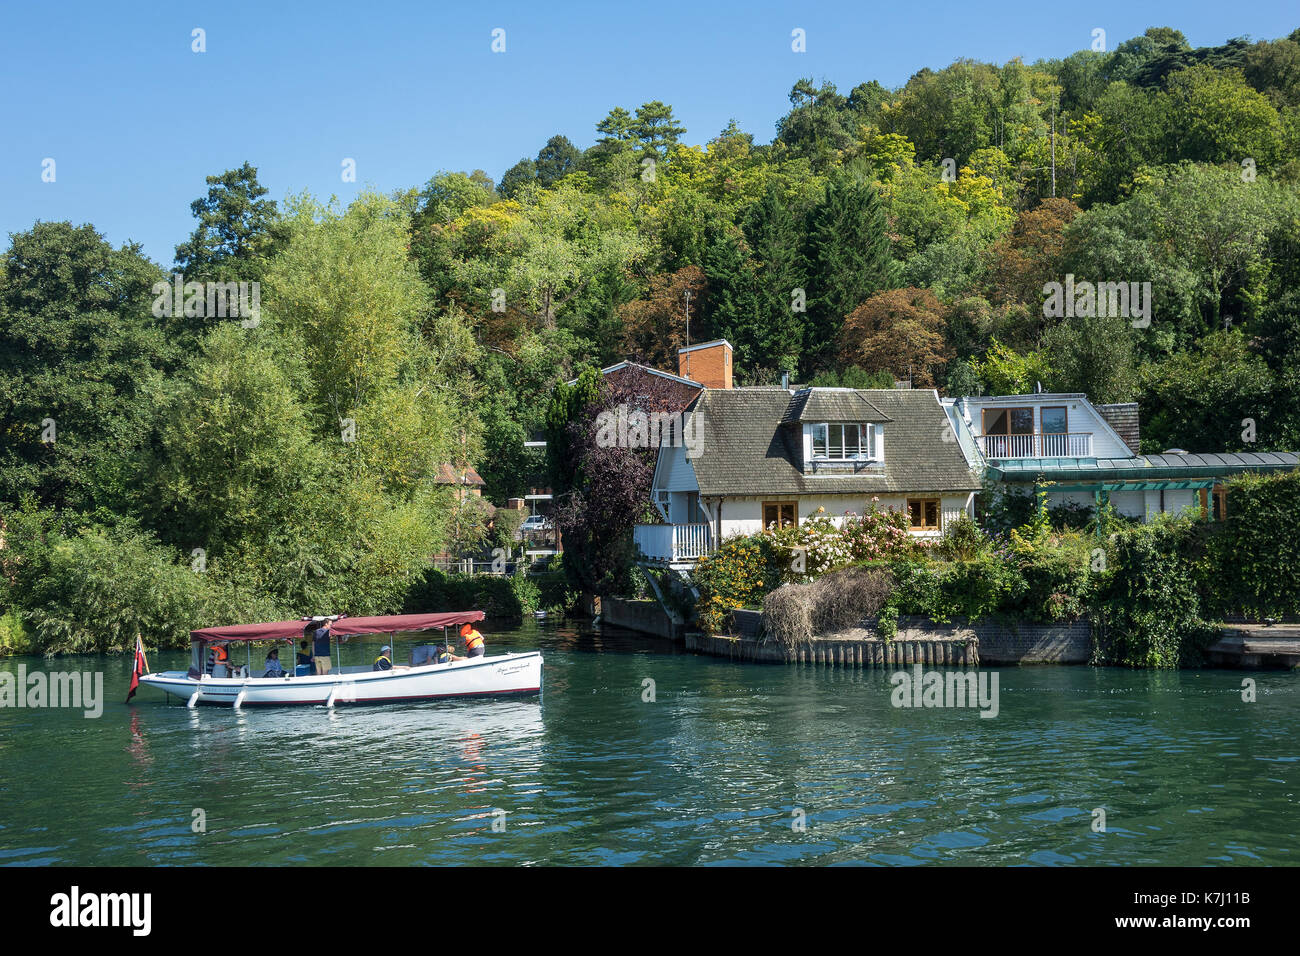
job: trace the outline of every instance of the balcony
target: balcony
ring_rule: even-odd
[[[703,523],[689,524],[636,525],[634,529],[634,542],[638,550],[648,560],[672,564],[689,563],[712,552],[713,548],[710,525]]]
[[[995,459],[1067,457],[1087,458],[1093,456],[1092,433],[1053,433],[1049,434],[998,434],[977,436],[981,452],[986,459]]]

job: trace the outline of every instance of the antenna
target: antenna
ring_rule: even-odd
[[[684,290],[686,329],[686,354],[685,377],[690,379],[690,372],[689,368],[690,360],[690,301],[692,297],[692,291],[688,288]]]

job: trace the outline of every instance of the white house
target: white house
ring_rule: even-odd
[[[687,440],[660,450],[651,495],[665,523],[636,526],[635,541],[645,559],[686,566],[731,536],[802,522],[821,509],[834,519],[868,510],[874,504],[907,512],[913,534],[936,538],[957,515],[972,513],[974,495],[981,485],[950,418],[935,391],[760,387],[705,389],[688,408]]]
[[[1175,513],[1193,507],[1204,508],[1208,518],[1222,518],[1229,510],[1223,480],[1244,472],[1262,472],[1296,468],[1298,455],[1289,452],[1193,453],[1172,449],[1156,455],[1140,455],[1138,404],[1094,405],[1082,393],[1036,393],[1028,395],[985,396],[943,400],[970,463],[992,486],[1029,493],[1036,485],[1046,491],[1048,507],[1071,504],[1092,508],[1107,501],[1119,515],[1144,520],[1157,513]]]

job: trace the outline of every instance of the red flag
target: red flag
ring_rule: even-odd
[[[141,637],[137,634],[137,642],[133,670],[126,702],[129,703],[138,688],[140,676],[149,672]]]

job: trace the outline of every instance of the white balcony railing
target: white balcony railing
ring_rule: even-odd
[[[1060,457],[1092,457],[1092,433],[1055,433],[1051,434],[1040,434],[984,435],[978,436],[981,451],[986,458],[996,459]]]
[[[709,525],[705,523],[689,524],[636,525],[634,529],[634,542],[639,551],[650,560],[676,562],[694,560],[712,552],[712,538]]]

